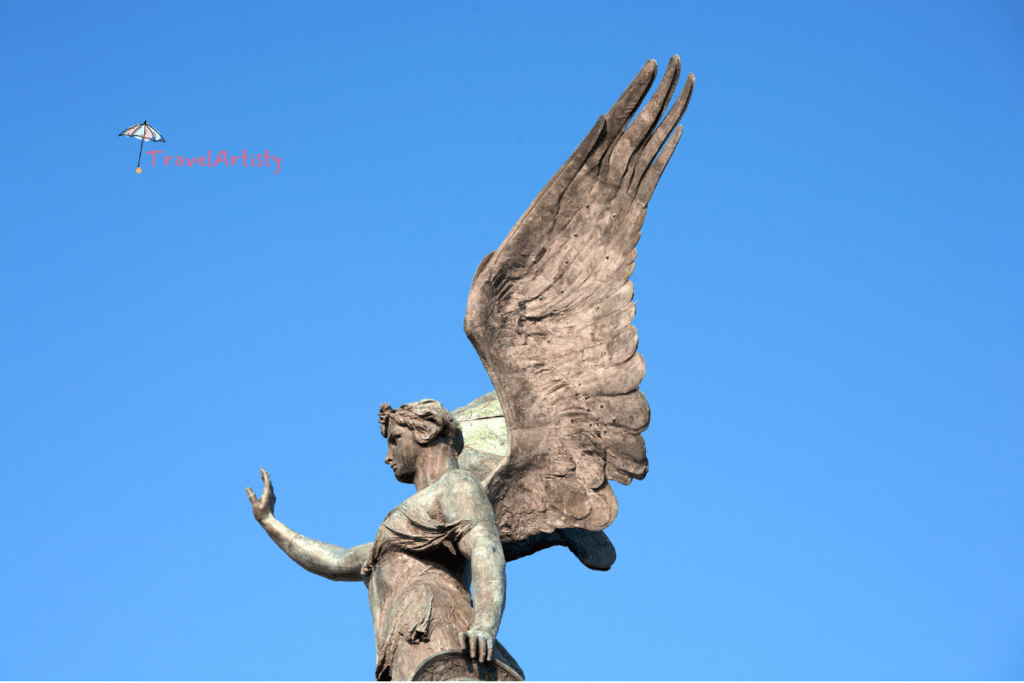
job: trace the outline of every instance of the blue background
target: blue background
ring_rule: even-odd
[[[472,272],[649,57],[664,65],[676,51],[697,80],[681,143],[650,205],[634,278],[652,421],[647,436],[650,476],[618,491],[622,511],[609,532],[620,558],[608,574],[587,571],[563,548],[513,562],[501,639],[533,679],[1024,678],[1024,134],[1024,8],[1017,2],[683,3],[129,3],[5,2],[0,9],[0,486],[0,677],[41,679],[363,679],[373,676],[373,636],[364,587],[325,581],[294,566],[254,523],[244,492],[264,465],[274,473],[280,519],[306,535],[347,546],[369,541],[384,515],[413,490],[392,480],[376,424],[377,406],[434,397],[455,409],[491,389],[461,325]],[[158,128],[173,155],[263,153],[282,157],[279,175],[260,168],[134,167],[139,145],[116,134],[145,118]]]

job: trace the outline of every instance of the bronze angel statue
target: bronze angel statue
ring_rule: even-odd
[[[521,668],[496,639],[505,601],[505,563],[555,545],[567,546],[588,568],[607,570],[615,560],[614,549],[603,531],[617,516],[617,502],[609,481],[627,484],[646,475],[648,468],[643,433],[651,413],[639,386],[646,369],[637,347],[631,274],[647,204],[677,144],[695,78],[691,73],[669,108],[680,74],[680,60],[674,55],[653,96],[639,109],[656,77],[657,65],[650,59],[614,105],[595,125],[494,251],[483,259],[472,280],[464,326],[496,390],[453,414],[429,399],[394,408],[384,403],[379,414],[380,430],[387,443],[386,461],[399,481],[415,485],[416,492],[386,516],[371,543],[344,548],[299,535],[274,518],[275,494],[268,474],[262,469],[263,491],[258,498],[247,488],[254,515],[280,549],[306,570],[336,581],[361,581],[367,586],[377,642],[376,680],[523,680]]]

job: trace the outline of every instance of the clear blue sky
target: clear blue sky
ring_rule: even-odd
[[[648,479],[618,490],[622,512],[609,531],[620,557],[610,573],[590,572],[561,548],[509,564],[509,599],[500,637],[532,679],[1024,678],[1024,7],[1014,2],[603,3],[4,3],[0,11],[0,513],[0,677],[25,679],[364,679],[373,676],[373,637],[364,587],[325,581],[291,564],[253,521],[243,488],[257,485],[260,465],[275,473],[279,517],[301,533],[346,546],[369,541],[383,516],[413,490],[392,480],[376,424],[377,406],[434,397],[455,409],[491,388],[461,327],[472,272],[649,57],[663,65],[676,52],[697,83],[678,150],[650,205],[634,277],[651,421]],[[145,118],[167,137],[157,148],[184,157],[272,153],[282,169],[147,165],[134,173],[139,145],[116,134]]]

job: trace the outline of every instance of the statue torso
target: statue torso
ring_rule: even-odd
[[[458,634],[469,629],[473,612],[469,589],[470,575],[469,563],[459,554],[458,544],[462,536],[482,520],[458,519],[457,511],[443,509],[442,496],[447,477],[472,477],[467,473],[454,469],[432,485],[418,492],[389,513],[379,528],[369,558],[363,568],[374,623],[377,651],[377,680],[407,680],[423,660],[437,652],[460,648]]]

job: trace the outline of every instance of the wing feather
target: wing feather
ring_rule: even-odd
[[[634,118],[656,75],[657,65],[650,59],[608,113],[600,117],[583,141],[538,195],[495,252],[487,256],[476,271],[468,302],[464,327],[493,381],[508,427],[509,454],[485,481],[504,542],[535,544],[527,539],[563,529],[602,530],[615,519],[618,505],[608,480],[626,484],[647,474],[648,465],[642,433],[649,423],[650,409],[639,387],[646,368],[637,347],[631,274],[648,201],[678,141],[681,129],[676,127],[687,106],[694,83],[691,73],[672,108],[667,107],[680,76],[679,59],[675,56],[651,99]]]

